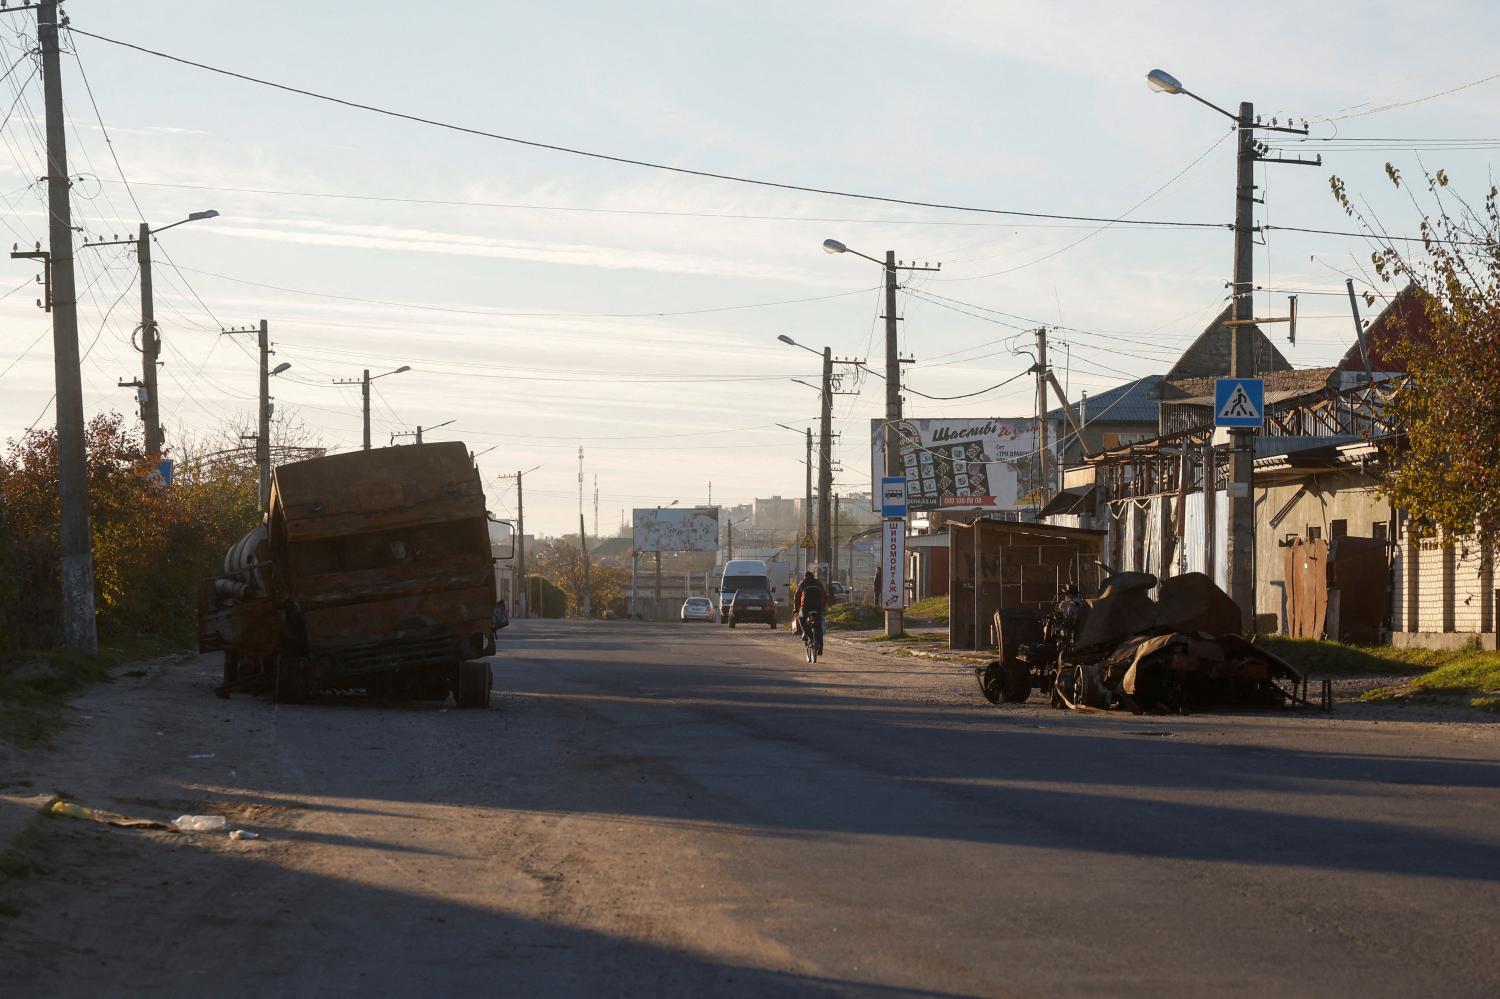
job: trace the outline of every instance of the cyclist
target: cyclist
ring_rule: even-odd
[[[805,630],[808,626],[808,611],[816,611],[818,615],[818,648],[821,652],[823,638],[826,627],[824,611],[827,605],[827,597],[825,589],[812,571],[808,571],[798,586],[795,597],[795,607],[801,628]]]

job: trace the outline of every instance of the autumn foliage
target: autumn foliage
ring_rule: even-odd
[[[218,571],[227,548],[257,521],[255,477],[233,467],[180,468],[172,486],[160,485],[149,477],[139,436],[123,427],[119,414],[97,415],[87,426],[86,441],[98,628],[102,637],[147,634],[185,640],[194,635],[197,583]],[[58,559],[59,498],[55,431],[33,430],[10,442],[0,461],[0,649],[55,645],[60,633]]]
[[[1477,208],[1449,189],[1449,177],[1441,170],[1425,176],[1427,208],[1414,195],[1413,202],[1424,215],[1420,224],[1421,250],[1381,238],[1378,220],[1371,221],[1352,205],[1342,182],[1334,177],[1332,190],[1346,212],[1369,225],[1380,247],[1371,256],[1376,271],[1384,281],[1414,284],[1425,293],[1430,335],[1405,339],[1395,353],[1412,377],[1394,399],[1394,414],[1404,429],[1404,441],[1395,453],[1387,490],[1395,504],[1408,512],[1419,527],[1463,534],[1500,525],[1500,343],[1500,191],[1493,185]],[[1409,190],[1400,172],[1388,164],[1385,171],[1394,185]]]

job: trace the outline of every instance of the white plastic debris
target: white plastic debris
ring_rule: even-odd
[[[259,834],[250,830],[242,829],[236,829],[230,832],[229,837],[232,840],[254,840],[259,838]]]
[[[220,815],[183,815],[173,821],[172,826],[177,830],[183,832],[213,832],[222,831],[227,828],[227,821],[225,817]]]

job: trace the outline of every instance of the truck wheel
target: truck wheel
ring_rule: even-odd
[[[457,688],[454,692],[456,704],[461,708],[481,708],[489,706],[492,680],[490,665],[482,661],[466,661],[459,664]]]
[[[734,618],[730,617],[728,621],[728,627],[732,629],[736,627],[736,622]]]
[[[1005,680],[1005,701],[1009,703],[1024,703],[1030,696],[1032,689],[1030,673],[1028,667],[1018,662],[1013,661],[1005,664],[1004,668]]]
[[[275,656],[269,658],[273,671],[274,678],[273,699],[274,703],[298,704],[305,703],[309,695],[309,686],[306,660],[293,656]]]
[[[239,654],[233,651],[224,652],[223,677],[221,685],[214,690],[215,695],[222,699],[229,699],[232,691],[238,682],[239,676],[240,659]]]
[[[1000,664],[997,660],[975,670],[981,692],[988,702],[998,705],[1004,698],[1004,675]]]

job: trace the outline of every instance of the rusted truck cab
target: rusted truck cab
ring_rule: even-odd
[[[200,649],[225,651],[224,695],[235,689],[270,691],[278,701],[299,701],[319,690],[361,688],[376,696],[439,699],[451,691],[461,707],[488,704],[491,672],[483,659],[494,651],[490,616],[497,596],[483,485],[463,443],[443,442],[350,452],[282,465],[274,470],[267,520],[230,549],[223,576],[205,582],[200,593]]]

